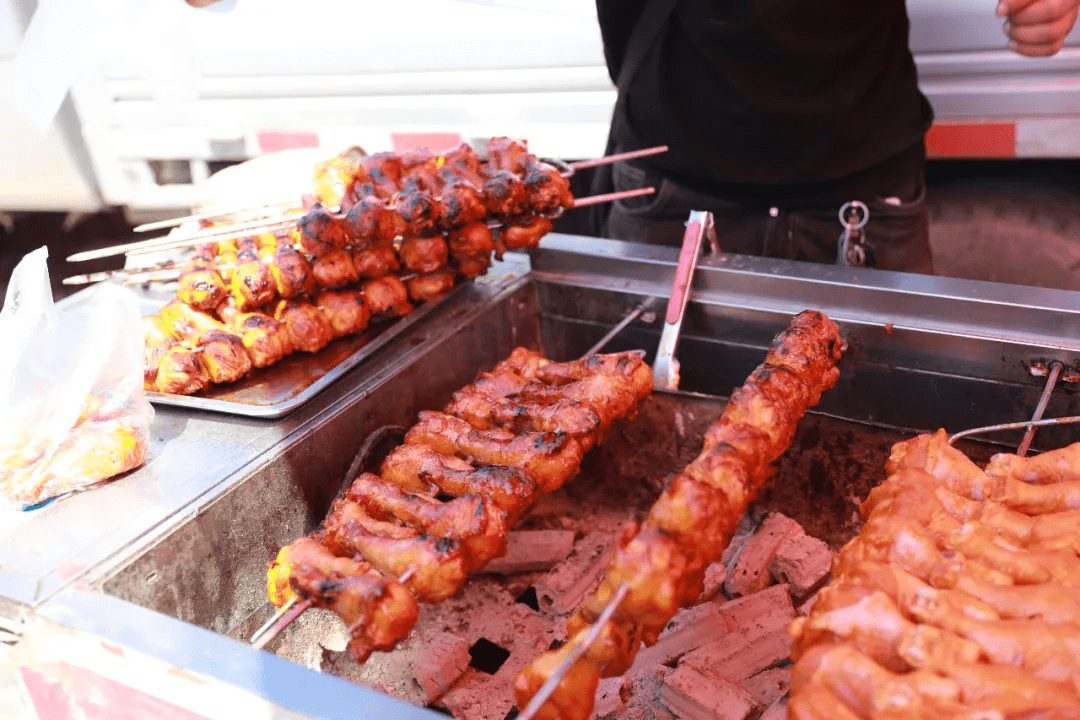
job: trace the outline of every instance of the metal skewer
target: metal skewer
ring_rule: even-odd
[[[582,207],[636,197],[647,195],[651,194],[655,192],[655,187],[649,187],[639,188],[579,198],[575,198],[572,208]]]
[[[142,224],[132,229],[137,233],[174,227],[193,221],[209,220],[214,218],[256,212],[273,208],[292,207],[300,208],[300,203],[295,200],[285,200],[262,205],[241,207],[190,214],[190,215]],[[559,163],[569,171],[563,173],[569,176],[575,171],[658,154],[665,152],[669,149],[667,145],[663,145],[570,163]]]
[[[669,149],[667,145],[662,145],[638,150],[619,153],[598,158],[570,163],[569,166],[572,170],[580,170],[618,162],[633,159],[664,153]]]
[[[1063,369],[1063,363],[1053,360],[1050,364],[1048,380],[1032,417],[1033,422],[1039,421],[1042,417],[1054,388]],[[1024,457],[1029,449],[1036,430],[1034,425],[1029,424],[1016,453],[1018,457]]]
[[[152,282],[162,280],[177,280],[185,267],[186,263],[178,262],[171,262],[152,267],[138,268],[127,268],[70,276],[62,280],[62,284],[69,285],[80,285],[116,279],[121,280],[126,283]],[[236,267],[230,264],[224,264],[213,267],[216,271],[230,270]]]
[[[285,604],[271,620],[267,629],[260,628],[252,640],[252,647],[256,649],[262,649],[281,633],[293,621],[314,604],[310,598],[296,604],[286,611],[282,612],[290,603]],[[297,600],[294,595],[293,602]]]
[[[264,623],[252,636],[250,641],[253,645],[257,643],[270,628],[294,606],[299,602],[298,596],[294,595],[276,611],[273,616]]]
[[[180,249],[197,246],[209,242],[240,239],[264,232],[272,232],[291,229],[299,224],[304,216],[298,214],[284,219],[254,221],[246,223],[214,227],[202,232],[178,236],[168,236],[76,253],[66,258],[70,262],[77,262],[125,254],[130,255],[150,254],[165,250]],[[655,192],[655,188],[647,187],[575,199],[574,204],[570,207],[584,207],[597,204],[651,194]]]
[[[260,211],[275,208],[301,207],[299,202],[295,200],[285,200],[258,206],[251,206],[204,212],[155,222],[145,223],[135,227],[132,231],[136,233],[170,228],[178,226],[188,222],[206,220],[214,218]]]
[[[602,349],[620,332],[634,320],[643,314],[655,304],[657,299],[651,296],[637,306],[609,331],[582,356],[585,358],[591,357]]]
[[[965,430],[954,434],[949,437],[949,445],[953,444],[956,440],[973,435],[1001,431],[1023,429],[1030,427],[1046,427],[1050,426],[1080,423],[1080,416],[1068,416],[1034,421],[1024,421],[987,426]]]
[[[613,598],[585,638],[571,652],[548,679],[517,718],[521,720],[531,720],[547,701],[573,666],[575,662],[583,656],[598,638],[604,627],[608,623],[631,588],[631,583],[627,581],[621,585]]]
[[[288,229],[297,225],[302,215],[296,215],[291,217],[271,221],[262,220],[210,228],[202,232],[179,235],[168,235],[157,238],[76,253],[66,259],[70,262],[78,262],[125,254],[131,255],[152,253],[164,250],[196,246],[208,242],[242,238],[262,232]]]

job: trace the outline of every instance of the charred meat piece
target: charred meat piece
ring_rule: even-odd
[[[400,264],[397,254],[391,244],[369,246],[366,250],[353,251],[353,262],[360,279],[373,279],[380,278],[400,269]]]
[[[367,305],[373,316],[388,316],[393,317],[406,315],[415,308],[409,300],[407,288],[398,276],[388,275],[383,277],[370,280],[362,284],[361,288]]]
[[[524,468],[536,476],[545,493],[558,488],[578,470],[583,455],[581,445],[568,434],[556,432],[515,434],[501,429],[477,430],[463,420],[444,413],[424,411],[419,414],[419,422],[406,434],[405,443],[422,443],[443,454],[473,458],[476,463],[483,465],[511,465]]]
[[[321,292],[315,299],[315,304],[326,317],[332,328],[335,337],[341,337],[360,332],[367,328],[370,318],[370,313],[362,293],[358,290],[346,290],[334,291]]]
[[[333,328],[323,312],[309,303],[281,300],[274,308],[274,318],[283,322],[287,327],[294,350],[309,352],[316,352],[321,349],[333,339]]]
[[[448,259],[448,246],[445,238],[439,235],[424,237],[411,237],[404,240],[398,250],[403,265],[410,270],[417,273],[431,273],[447,265]]]
[[[419,303],[438,300],[448,294],[454,288],[455,278],[453,271],[443,269],[428,273],[418,275],[409,279],[406,283],[410,297],[414,302]]]

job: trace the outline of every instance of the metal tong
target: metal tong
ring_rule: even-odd
[[[718,252],[719,248],[712,214],[705,211],[692,211],[687,222],[681,250],[665,317],[665,322],[653,367],[654,387],[662,389],[677,390],[680,382],[679,363],[675,356],[686,306],[690,296],[693,277],[700,254],[702,242],[707,238],[714,252]]]

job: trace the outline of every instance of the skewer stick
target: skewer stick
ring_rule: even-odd
[[[1041,419],[1057,381],[1063,369],[1062,363],[1054,361],[1050,363],[1050,370],[1046,385],[1032,417],[1032,421],[1037,421]],[[1029,449],[1036,430],[1035,426],[1029,424],[1016,453],[1018,457],[1024,457]]]
[[[62,283],[66,285],[80,285],[115,279],[119,279],[126,283],[132,283],[151,282],[161,280],[176,280],[182,272],[186,264],[177,262],[170,262],[158,266],[138,268],[125,268],[72,276],[63,279]],[[224,264],[213,267],[219,271],[235,269],[233,264]],[[148,278],[143,276],[153,276]]]
[[[62,285],[78,285],[89,284],[114,279],[122,279],[126,282],[143,282],[150,281],[175,269],[169,266],[162,267],[134,268],[129,269],[106,271],[72,276],[62,279]]]
[[[206,220],[222,217],[278,208],[301,207],[296,200],[283,200],[278,202],[268,203],[261,205],[240,207],[202,212],[174,218],[142,224],[132,229],[137,233],[176,227],[188,222]],[[665,152],[669,149],[667,145],[662,145],[566,164],[571,170],[575,171],[658,154]]]
[[[251,637],[250,642],[254,644],[259,641],[266,632],[283,616],[294,606],[299,602],[299,598],[294,594],[290,599],[279,608],[272,617],[265,622]]]
[[[1080,416],[1066,416],[1057,418],[1034,421],[1025,421],[987,426],[965,430],[954,434],[949,437],[949,445],[954,444],[956,440],[973,435],[991,432],[1039,427],[1080,423]]]
[[[300,223],[302,216],[298,214],[287,218],[275,220],[263,220],[212,228],[202,232],[187,235],[169,236],[76,253],[66,258],[70,263],[115,256],[121,254],[134,255],[151,254],[156,252],[197,246],[208,242],[241,239],[259,233],[285,230],[295,227]],[[582,207],[655,193],[655,188],[651,187],[641,188],[574,199],[573,208]]]
[[[669,149],[667,145],[662,145],[648,148],[605,156],[598,158],[570,163],[569,165],[574,171],[618,162],[633,159],[664,153]]]
[[[655,304],[656,300],[655,296],[651,296],[636,307],[629,313],[584,354],[582,358],[588,358],[593,356],[606,346],[613,338],[634,320],[645,312]]]
[[[76,253],[66,258],[70,262],[78,262],[125,254],[131,255],[157,252],[161,250],[174,249],[196,246],[208,242],[243,238],[257,233],[294,227],[300,221],[300,214],[289,218],[274,220],[262,220],[212,228],[196,233],[181,235],[169,235],[148,240],[111,246],[104,248]]]
[[[572,208],[587,206],[647,195],[654,193],[656,188],[650,186],[648,187],[640,188],[597,195],[580,198],[575,198]]]
[[[284,613],[280,613],[280,617],[276,616],[277,622],[256,641],[252,642],[252,646],[256,649],[262,649],[281,633],[285,628],[305,611],[310,608],[313,604],[312,600],[308,599],[298,603]]]
[[[290,229],[297,226],[303,216],[298,214],[274,221],[263,220],[209,229],[204,232],[176,238],[171,238],[169,242],[161,244],[155,247],[151,246],[123,251],[128,255],[149,254],[163,250],[180,249],[200,245],[204,243],[246,238],[256,234]]]
[[[547,701],[577,660],[581,658],[598,638],[604,627],[608,623],[631,588],[631,581],[625,581],[620,587],[615,595],[583,641],[570,653],[548,679],[519,716],[519,720],[531,720]]]
[[[286,208],[293,207],[300,208],[300,204],[295,200],[284,200],[257,206],[251,206],[204,212],[170,219],[142,224],[132,229],[136,233],[169,228],[178,226],[188,222],[206,220],[214,218],[253,212],[282,207]]]

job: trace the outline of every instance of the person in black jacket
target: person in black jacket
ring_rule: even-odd
[[[664,154],[617,164],[594,178],[594,192],[655,186],[656,194],[615,203],[598,216],[594,232],[600,236],[651,243],[678,244],[690,209],[712,211],[724,251],[827,263],[837,262],[841,206],[856,199],[868,207],[867,264],[883,269],[933,273],[925,206],[925,134],[933,119],[931,107],[919,89],[914,61],[908,45],[909,22],[903,0],[596,0],[608,71],[619,90],[608,143],[608,153],[662,145],[671,148]],[[1004,18],[1010,49],[1027,56],[1056,54],[1075,21],[1080,0],[1001,0],[996,12]]]

